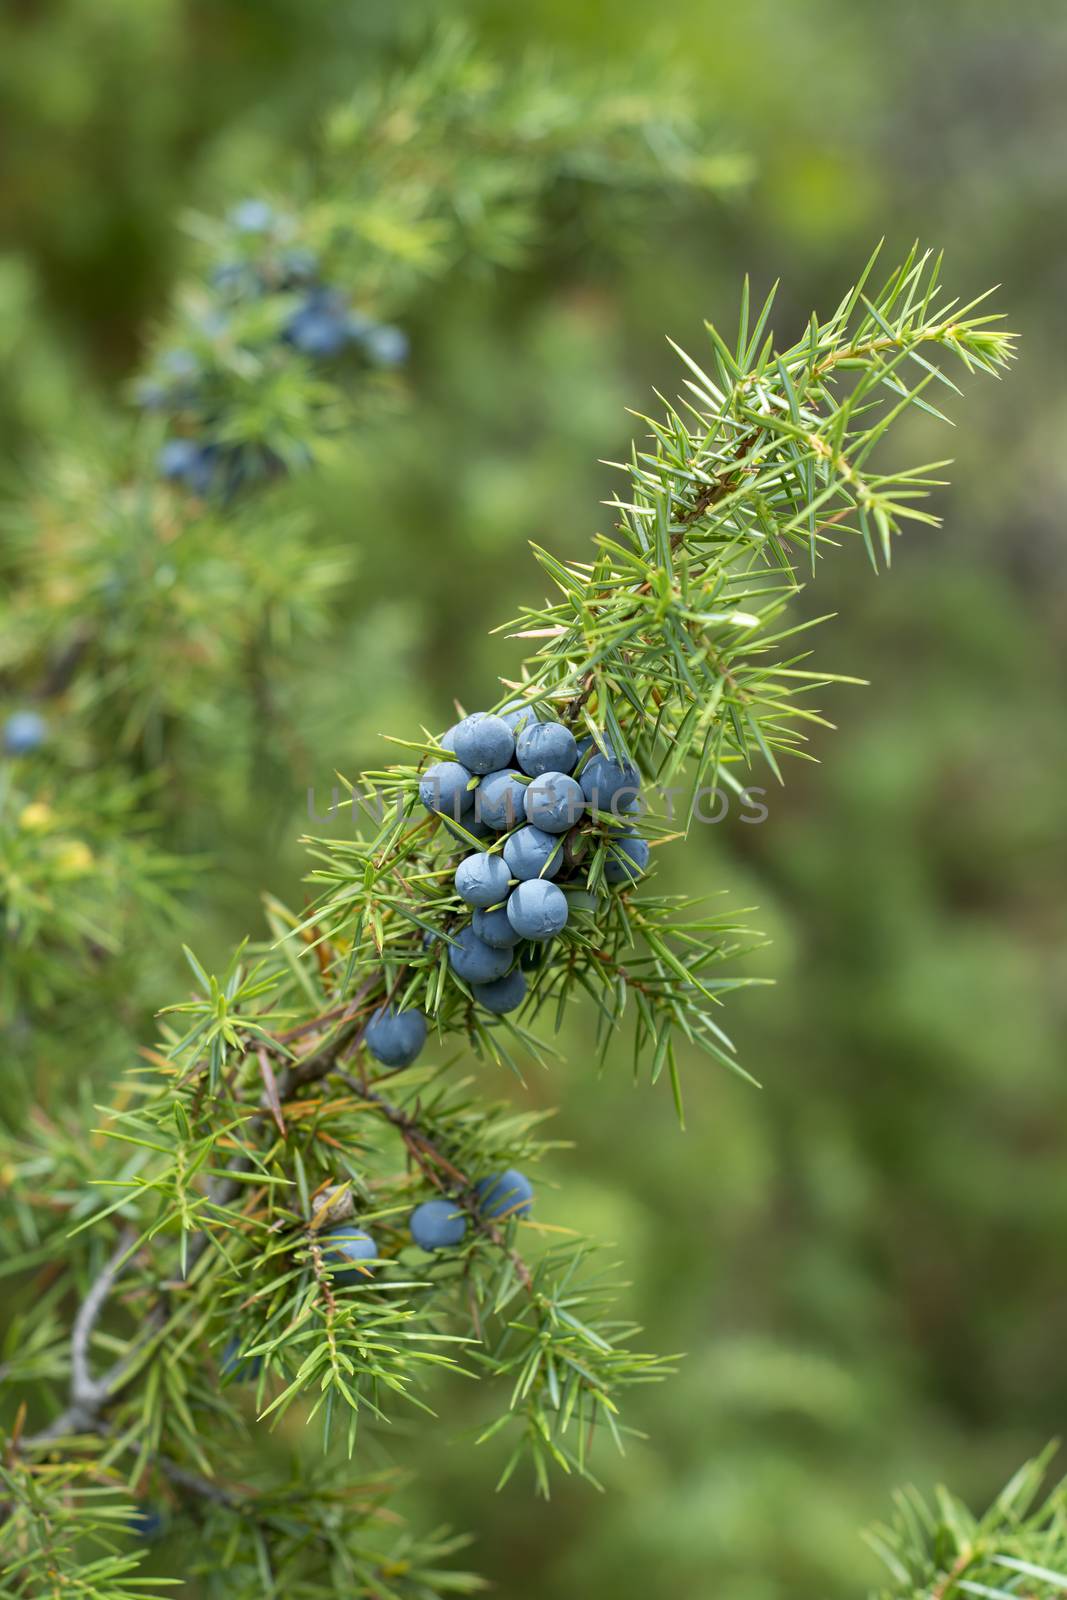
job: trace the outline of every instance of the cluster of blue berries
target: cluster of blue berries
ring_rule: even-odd
[[[317,253],[293,241],[292,221],[261,199],[248,199],[235,206],[227,218],[235,238],[234,258],[217,266],[209,280],[220,306],[202,319],[201,332],[209,337],[226,333],[235,307],[281,294],[297,302],[281,327],[280,342],[319,362],[353,352],[371,367],[394,368],[406,362],[410,344],[404,331],[352,307],[344,293],[324,281]],[[222,409],[209,367],[193,350],[178,348],[164,354],[153,377],[140,386],[139,397],[144,407],[177,415],[187,431],[166,441],[157,458],[160,475],[202,497],[216,491],[231,496],[252,479],[276,475],[286,468],[278,454],[262,444],[221,442]]]
[[[533,1202],[533,1187],[525,1175],[515,1169],[507,1169],[501,1173],[479,1180],[474,1186],[475,1205],[480,1216],[488,1220],[505,1221],[529,1215]],[[422,1203],[410,1214],[409,1227],[413,1241],[427,1253],[461,1244],[467,1230],[467,1218],[452,1200],[437,1198]]]
[[[203,443],[187,437],[168,439],[159,451],[157,465],[160,476],[167,480],[181,485],[192,494],[203,499],[218,488],[229,497],[236,493],[248,479],[257,475],[243,451],[233,447],[226,449],[214,443]]]
[[[523,948],[540,947],[566,927],[570,906],[560,881],[578,886],[581,870],[578,831],[597,833],[612,849],[604,874],[610,884],[634,883],[648,866],[649,846],[631,824],[641,811],[640,776],[630,761],[610,759],[590,737],[579,742],[560,721],[540,719],[529,705],[515,704],[498,713],[475,713],[455,725],[438,741],[453,759],[435,762],[420,778],[420,800],[464,841],[485,844],[458,863],[454,878],[457,895],[472,911],[471,921],[447,933],[449,964],[480,1005],[500,1015],[518,1008],[526,994],[526,979],[520,964]],[[428,1253],[459,1246],[467,1234],[469,1210],[485,1220],[508,1220],[530,1214],[534,1189],[523,1173],[510,1168],[475,1182],[469,1209],[446,1197],[424,1201],[410,1214],[409,1229],[413,1242]],[[414,1063],[426,1041],[429,1026],[422,1010],[381,1004],[365,1026],[363,1040],[369,1053],[384,1067],[397,1071]],[[325,1228],[317,1238],[336,1285],[356,1285],[371,1275],[379,1253],[373,1236],[355,1224]],[[238,1351],[227,1347],[223,1363],[239,1361]]]
[[[378,1256],[377,1244],[370,1234],[356,1225],[340,1225],[323,1232],[319,1237],[325,1260],[331,1265],[334,1284],[356,1285],[365,1280]],[[529,1180],[514,1168],[476,1181],[473,1187],[473,1207],[479,1216],[488,1221],[506,1221],[529,1215],[532,1208],[534,1190]],[[457,1246],[464,1240],[468,1225],[467,1213],[454,1200],[436,1197],[417,1206],[409,1217],[409,1229],[413,1242],[425,1251],[430,1252]]]
[[[603,877],[612,885],[635,883],[647,868],[650,847],[631,824],[641,813],[640,776],[631,762],[607,757],[589,737],[579,742],[560,721],[539,719],[529,706],[507,706],[500,714],[474,713],[455,725],[439,741],[454,759],[435,762],[422,774],[418,793],[427,809],[443,816],[458,837],[484,845],[464,858],[455,870],[455,889],[473,913],[470,922],[450,932],[448,958],[452,969],[483,1007],[500,1015],[518,1008],[526,994],[523,955],[563,932],[571,910],[565,886],[579,887],[583,831],[597,834],[610,845]]]
[[[378,1255],[377,1245],[372,1236],[356,1225],[335,1226],[319,1235],[325,1261],[330,1264],[334,1283],[342,1285],[358,1284],[368,1276]],[[529,1215],[533,1202],[533,1186],[524,1174],[513,1168],[476,1181],[473,1187],[473,1210],[486,1221],[507,1221]],[[413,1242],[425,1251],[431,1252],[460,1245],[466,1234],[469,1221],[465,1210],[452,1199],[436,1198],[422,1203],[410,1214],[409,1229]]]
[[[20,756],[34,753],[44,742],[47,736],[47,726],[43,717],[34,710],[27,709],[12,713],[4,722],[2,734],[3,751],[10,756]]]
[[[353,309],[339,291],[320,285],[310,287],[302,304],[287,323],[284,336],[293,346],[312,358],[326,359],[338,356],[347,348],[356,347],[372,365],[388,368],[402,365],[407,359],[410,347],[407,335],[398,327],[377,322],[364,312]]]

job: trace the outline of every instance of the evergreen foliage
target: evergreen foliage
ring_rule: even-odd
[[[1053,1600],[1067,1588],[1067,1509],[1062,1482],[1043,1497],[1042,1491],[1052,1451],[1020,1468],[982,1517],[975,1517],[957,1498],[941,1488],[931,1503],[912,1489],[898,1494],[896,1515],[889,1526],[872,1529],[867,1538],[892,1575],[888,1586],[879,1590],[875,1600],[962,1600],[966,1596],[979,1596],[986,1600]]]
[[[0,687],[8,730],[43,713],[50,737],[7,752],[0,779],[0,901],[6,952],[0,983],[0,1027],[32,1058],[43,1040],[76,1063],[89,1051],[111,1066],[131,1043],[113,1024],[119,1006],[138,1034],[159,999],[159,974],[113,958],[153,940],[182,876],[204,865],[203,840],[220,859],[241,846],[250,807],[265,805],[283,767],[306,776],[311,761],[294,687],[310,646],[333,636],[356,597],[356,548],[325,547],[306,509],[285,493],[285,477],[372,444],[405,403],[407,336],[393,319],[455,271],[517,266],[535,250],[548,200],[566,181],[608,188],[601,225],[635,192],[727,189],[743,175],[742,164],[710,160],[688,109],[665,117],[659,95],[636,96],[612,78],[571,80],[540,58],[515,75],[494,64],[461,28],[446,27],[388,82],[353,94],[326,115],[318,148],[284,167],[285,198],[245,197],[219,218],[190,215],[196,277],[181,288],[130,395],[143,415],[100,418],[86,438],[47,444],[5,516],[4,599],[0,607]],[[87,970],[101,997],[97,1007],[84,995]],[[64,989],[79,1002],[47,1014]]]
[[[621,451],[613,412],[657,371],[662,328],[681,336],[749,270],[763,284],[787,263],[773,324],[798,329],[807,304],[833,304],[841,269],[886,225],[943,239],[970,282],[1001,281],[1042,348],[1005,386],[977,386],[936,538],[921,530],[889,584],[867,582],[860,550],[828,565],[794,615],[833,610],[837,662],[871,677],[868,693],[811,692],[852,724],[842,742],[812,719],[786,794],[770,789],[768,827],[690,827],[677,798],[603,832],[644,873],[639,897],[725,886],[774,936],[738,970],[788,976],[774,997],[748,992],[727,1013],[768,1093],[711,1070],[676,1029],[691,1134],[673,1139],[665,1095],[628,1110],[624,1033],[595,1072],[596,1004],[538,1011],[529,948],[504,977],[471,987],[471,1015],[526,1064],[493,1008],[566,1059],[566,1118],[580,1161],[542,1137],[476,1152],[467,1201],[485,1222],[529,1172],[534,1205],[513,1227],[517,1254],[535,1266],[546,1221],[620,1238],[643,1347],[687,1350],[676,1379],[625,1395],[624,1415],[653,1438],[591,1462],[612,1494],[569,1483],[546,1505],[514,1491],[487,1499],[507,1451],[439,1447],[500,1417],[501,1386],[430,1366],[411,1393],[443,1416],[396,1404],[387,1433],[363,1407],[356,1461],[303,1425],[314,1394],[252,1430],[265,1357],[247,1354],[248,1322],[221,1307],[201,1351],[241,1423],[214,1436],[215,1409],[194,1419],[213,1476],[199,1473],[170,1430],[146,1471],[92,1437],[1,1457],[0,1592],[144,1593],[139,1579],[179,1572],[189,1593],[439,1592],[469,1560],[513,1600],[560,1593],[829,1600],[876,1583],[854,1531],[895,1478],[947,1477],[976,1506],[1063,1410],[1059,1258],[1065,1211],[1059,990],[1062,494],[1054,337],[1061,315],[1058,171],[1064,20],[1051,8],[792,6],[615,5],[609,30],[595,7],[463,5],[482,42],[415,43],[429,6],[267,4],[57,0],[7,8],[0,31],[11,135],[0,150],[2,430],[0,481],[0,728],[0,835],[1,1276],[0,1411],[18,1440],[62,1413],[69,1386],[71,1322],[124,1217],[143,1227],[151,1195],[68,1240],[118,1170],[100,1126],[131,1080],[158,1090],[152,1060],[134,1055],[162,998],[189,999],[165,917],[216,971],[266,879],[298,910],[273,912],[278,928],[307,917],[291,835],[306,786],[375,763],[370,738],[453,721],[445,695],[488,706],[519,650],[482,637],[483,619],[517,612],[523,538],[582,561],[582,511],[609,475],[575,463]],[[1040,1501],[1036,1463],[980,1518],[947,1494],[907,1496],[872,1543],[888,1557],[882,1598],[1063,1592],[1062,1490]],[[293,462],[199,496],[157,480],[155,454],[170,439],[212,438],[216,420],[164,404],[135,425],[92,385],[142,387],[191,338],[239,436],[255,444],[266,419]],[[351,1191],[329,1184],[315,1236],[340,1297],[370,1299],[338,1243],[369,1238],[375,1274],[446,1275],[477,1223],[412,1168],[413,1185],[383,1225],[350,1215]],[[106,1372],[159,1285],[176,1301],[177,1236],[161,1231],[120,1276],[95,1328],[91,1375]],[[355,345],[318,356],[255,330],[308,312],[311,345],[331,341],[337,282],[411,339],[411,360],[383,371]],[[264,198],[287,228],[322,230],[321,283],[282,290],[210,272],[256,252]],[[708,143],[685,108],[699,103],[737,128],[761,175],[752,206],[700,203]],[[460,1035],[375,1053],[367,1020],[368,1088],[395,1101],[461,1055]],[[333,405],[317,413],[313,472],[279,409],[277,364],[309,375]],[[400,108],[386,183],[364,185],[359,170],[386,146],[317,132],[340,94],[353,123]],[[519,750],[485,824],[469,809],[448,868],[495,840],[529,773]],[[110,678],[98,691],[88,653],[63,689],[64,647],[84,616],[102,617]],[[356,249],[334,248],[322,200],[334,191],[373,223]],[[475,1555],[404,1537],[398,1510],[417,1528],[445,1521],[479,1530]],[[913,405],[889,459],[937,454],[937,424]],[[516,947],[506,909],[454,905],[482,944]],[[399,195],[420,255],[362,271],[390,235]],[[167,507],[137,533],[114,514],[127,485]],[[308,561],[338,566],[310,596],[283,551],[300,534]],[[463,1237],[425,1252],[412,1218],[428,1207]],[[254,660],[240,653],[260,598],[280,624]],[[234,380],[249,357],[270,375],[266,417]],[[485,1061],[464,1088],[472,1120],[498,1090]],[[536,1071],[510,1098],[542,1108],[560,1077]],[[337,813],[314,823],[320,869],[336,859]],[[131,1385],[172,1381],[162,1341]],[[405,1489],[382,1469],[386,1446],[420,1471]],[[159,1171],[155,1154],[130,1144],[122,1178]],[[711,193],[734,187],[744,163],[715,157]],[[243,608],[243,555],[269,526]],[[548,34],[567,64],[523,59]],[[503,111],[526,97],[527,121],[514,140]],[[608,856],[603,879],[626,892],[622,859]],[[671,57],[689,77],[682,93],[660,68]],[[476,1369],[478,1343],[451,1352]]]
[[[317,900],[306,914],[269,902],[270,939],[240,950],[216,978],[189,952],[194,994],[166,1009],[162,1036],[101,1116],[91,1149],[74,1118],[12,1142],[7,1159],[19,1236],[5,1243],[10,1273],[50,1266],[32,1340],[11,1346],[8,1385],[25,1399],[8,1425],[6,1580],[32,1594],[66,1566],[87,1593],[111,1600],[139,1588],[135,1561],[117,1549],[109,1484],[119,1480],[151,1504],[163,1497],[197,1525],[196,1569],[228,1595],[363,1593],[426,1596],[471,1590],[475,1580],[440,1570],[448,1540],[378,1545],[380,1485],[338,1498],[336,1483],[389,1419],[426,1406],[427,1379],[443,1370],[491,1383],[501,1407],[483,1439],[506,1433],[502,1483],[525,1461],[545,1494],[554,1470],[594,1478],[604,1441],[624,1442],[626,1392],[665,1376],[671,1361],[643,1353],[617,1306],[613,1272],[587,1240],[545,1233],[522,1177],[547,1150],[536,1120],[487,1103],[476,1082],[456,1076],[451,1046],[514,1068],[551,1051],[543,1033],[575,998],[593,1001],[605,1059],[629,1010],[634,1018],[634,1070],[669,1076],[680,1107],[675,1040],[684,1038],[740,1071],[717,1015],[747,937],[732,916],[608,873],[620,845],[612,802],[637,773],[664,789],[684,781],[691,820],[703,790],[804,752],[805,730],[820,719],[808,697],[833,676],[810,666],[802,630],[784,614],[806,568],[844,535],[862,538],[876,566],[908,520],[932,520],[920,503],[939,465],[895,468],[874,451],[911,406],[937,413],[935,384],[955,390],[947,362],[996,373],[1013,349],[994,318],[941,294],[938,261],[914,253],[876,287],[874,260],[832,313],[784,348],[771,335],[772,300],[752,308],[745,293],[735,338],[709,328],[707,355],[686,362],[686,397],[651,420],[588,563],[534,552],[557,597],[526,609],[507,629],[535,649],[500,697],[571,731],[588,812],[559,848],[570,913],[560,937],[519,955],[528,988],[518,1012],[483,1006],[449,957],[469,929],[454,872],[477,838],[419,798],[428,767],[454,754],[427,730],[398,740],[411,758],[350,786],[361,825],[351,838],[310,840]],[[386,1007],[427,1017],[433,1063],[394,1066],[364,1046]],[[323,1448],[284,1481],[256,1450],[257,1429],[294,1417]],[[409,1246],[411,1209],[443,1198],[468,1224],[457,1243],[414,1257]],[[643,816],[626,837],[663,849],[687,830]],[[511,753],[457,732],[457,751],[483,770]],[[63,1507],[55,1529],[42,1499],[52,1478]],[[72,1296],[79,1305],[67,1339],[63,1314]]]

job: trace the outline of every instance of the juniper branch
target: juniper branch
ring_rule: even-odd
[[[739,924],[688,899],[607,884],[615,820],[595,810],[567,837],[567,869],[576,875],[574,914],[563,939],[541,956],[519,1019],[489,1019],[448,959],[462,909],[451,883],[457,840],[441,820],[421,815],[418,786],[426,763],[448,751],[425,729],[410,763],[366,776],[388,802],[377,830],[343,841],[311,840],[318,899],[304,919],[270,904],[275,944],[214,980],[193,959],[195,994],[169,1010],[157,1075],[108,1120],[111,1141],[146,1153],[132,1173],[115,1170],[119,1198],[96,1215],[135,1208],[144,1245],[172,1226],[182,1234],[181,1271],[138,1287],[147,1325],[94,1387],[93,1428],[122,1403],[128,1432],[149,1447],[164,1431],[159,1402],[145,1389],[136,1415],[128,1403],[136,1376],[163,1346],[180,1353],[207,1331],[219,1299],[239,1297],[253,1352],[287,1382],[263,1413],[281,1411],[318,1389],[318,1405],[347,1406],[354,1418],[407,1391],[418,1340],[435,1339],[439,1321],[473,1330],[475,1366],[511,1389],[502,1423],[518,1418],[523,1436],[503,1475],[527,1452],[543,1488],[550,1464],[589,1474],[586,1428],[616,1430],[616,1392],[663,1375],[664,1362],[628,1349],[631,1331],[613,1321],[608,1292],[586,1277],[584,1243],[528,1259],[472,1205],[467,1178],[509,1143],[486,1108],[458,1122],[444,1072],[432,1105],[369,1067],[364,1050],[367,1019],[384,1003],[423,1009],[438,1031],[499,1062],[542,1047],[531,1024],[583,994],[595,1003],[605,1049],[631,1007],[636,1013],[635,1061],[678,1082],[676,1042],[688,1040],[735,1068],[734,1050],[713,1013],[739,979],[718,974],[747,938]],[[561,598],[524,611],[509,630],[539,643],[508,691],[664,784],[688,770],[694,797],[709,777],[738,784],[737,770],[803,750],[805,724],[819,718],[801,697],[833,678],[809,667],[782,612],[799,585],[794,554],[820,555],[834,536],[852,531],[884,558],[906,519],[933,520],[915,501],[931,487],[930,468],[875,469],[871,454],[895,419],[946,376],[932,358],[951,352],[978,369],[996,371],[1011,356],[1011,336],[937,296],[937,262],[913,254],[871,298],[864,291],[871,267],[830,318],[781,352],[769,335],[770,300],[751,323],[746,293],[734,346],[712,330],[708,371],[687,357],[688,398],[650,423],[651,445],[633,451],[612,534],[597,536],[593,561],[564,563],[535,551]],[[393,1214],[407,1204],[410,1185],[364,1137],[368,1111],[384,1135],[395,1134],[430,1192],[444,1191],[475,1223],[470,1243],[415,1284],[370,1283],[345,1305],[333,1294],[317,1238],[314,1196],[346,1174],[362,1210],[399,1247]],[[90,1332],[119,1277],[117,1265],[94,1280],[78,1319]],[[680,831],[654,820],[643,824],[659,849]],[[22,1448],[79,1445],[50,1430]],[[465,1316],[458,1317],[456,1289],[474,1286]]]
[[[131,1366],[135,1368],[143,1346],[114,1364],[100,1379],[92,1380],[88,1364],[88,1347],[97,1321],[137,1241],[136,1229],[124,1229],[118,1245],[87,1291],[72,1325],[70,1405],[42,1433],[22,1440],[28,1450],[70,1434],[98,1428],[108,1404],[119,1398]],[[338,1057],[351,1040],[358,1044],[359,1030],[350,1012],[357,1010],[371,983],[367,983],[348,1004],[295,1030],[297,1036],[332,1021],[338,1022],[330,1043],[318,1045],[309,1056],[287,1068],[277,1087],[280,1098],[285,1100],[298,1084],[310,1084],[334,1069]],[[223,1210],[241,1195],[241,1183],[234,1177],[214,1181],[208,1196],[212,1208]],[[201,1230],[189,1243],[184,1277],[187,1282],[210,1241],[209,1231]],[[166,1301],[164,1297],[149,1315],[145,1344],[153,1343],[166,1326]],[[266,1041],[288,1060],[290,1056],[285,1036]],[[265,1092],[253,1124],[271,1109]],[[247,1157],[234,1158],[235,1170],[247,1171],[251,1164]]]
[[[1041,1495],[1054,1451],[1051,1447],[1018,1470],[980,1518],[946,1490],[939,1488],[932,1503],[912,1488],[897,1495],[897,1511],[891,1523],[873,1528],[865,1537],[885,1565],[890,1576],[870,1600],[962,1600],[968,1596],[984,1596],[988,1600],[1058,1600],[1067,1590],[1067,1488],[1061,1481]]]
[[[662,777],[693,760],[697,781],[761,750],[777,771],[775,749],[797,749],[790,721],[810,714],[790,702],[790,678],[826,683],[828,677],[764,658],[788,632],[759,637],[797,584],[786,550],[796,542],[816,553],[822,542],[816,526],[878,525],[885,555],[903,517],[919,516],[912,499],[927,481],[920,471],[873,475],[861,469],[889,423],[940,374],[919,351],[925,346],[955,351],[968,363],[992,371],[1010,355],[1010,337],[936,299],[937,263],[912,255],[871,301],[862,291],[872,265],[824,326],[813,320],[807,338],[782,354],[765,335],[772,302],[764,304],[749,335],[747,301],[735,352],[712,330],[717,381],[690,360],[689,423],[676,407],[653,429],[655,452],[636,452],[630,465],[631,499],[613,501],[620,539],[599,536],[595,563],[562,565],[542,551],[537,555],[565,599],[522,617],[541,626],[514,630],[548,636],[513,687],[613,753],[632,755]],[[298,934],[311,931],[340,985],[343,973],[371,969],[349,1007],[329,1003],[333,1031],[286,1067],[279,1100],[329,1074],[344,1053],[355,1054],[362,1036],[355,1012],[362,1000],[421,1000],[444,1031],[462,1026],[478,1046],[496,1052],[500,1041],[481,1024],[462,985],[445,984],[447,956],[412,949],[408,929],[423,926],[447,943],[454,904],[440,880],[441,828],[410,823],[418,769],[395,768],[378,776],[399,802],[374,838],[325,851],[329,887]],[[580,927],[557,964],[549,964],[532,998],[537,1006],[556,988],[561,1002],[576,988],[636,994],[660,1064],[673,1061],[673,1026],[729,1060],[728,1047],[702,1008],[716,994],[696,971],[718,953],[696,924],[685,959],[671,952],[670,939],[682,932],[678,903],[648,901],[625,890],[611,903],[607,943]],[[594,826],[588,837],[590,889],[599,888],[609,846]],[[209,1196],[216,1215],[238,1198],[240,1184],[231,1176]],[[287,1044],[255,1026],[254,1044],[289,1057]],[[897,376],[905,359],[917,362],[924,374],[910,391]],[[846,393],[831,387],[841,370],[856,375]],[[208,1244],[204,1231],[189,1246],[194,1265]],[[262,1105],[244,1133],[263,1127],[270,1107]],[[309,1019],[293,1030],[297,1038],[316,1032]],[[231,1064],[238,1072],[250,1046],[246,1042]],[[619,959],[635,942],[648,953]],[[614,1004],[605,1013],[615,1025],[621,1012]],[[761,602],[758,616],[741,609]]]

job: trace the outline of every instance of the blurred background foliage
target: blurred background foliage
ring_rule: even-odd
[[[497,1459],[469,1448],[470,1395],[442,1388],[440,1424],[391,1441],[393,1457],[418,1463],[420,1516],[478,1530],[474,1561],[506,1595],[729,1595],[731,1600],[833,1600],[862,1592],[878,1570],[857,1537],[901,1479],[943,1479],[981,1503],[1023,1457],[1064,1426],[1067,1196],[1062,833],[1067,392],[1049,354],[1062,346],[1067,15],[1050,4],[841,0],[584,4],[468,2],[451,7],[505,71],[534,48],[594,80],[609,69],[639,93],[674,74],[712,126],[713,179],[665,199],[654,182],[614,195],[563,161],[539,201],[536,241],[495,270],[476,248],[404,299],[412,354],[395,411],[282,492],[287,511],[307,517],[321,558],[341,549],[354,570],[339,608],[294,654],[284,692],[301,751],[267,737],[272,761],[250,779],[243,728],[228,728],[161,838],[189,863],[157,896],[182,895],[181,936],[212,964],[259,919],[263,887],[298,899],[309,783],[324,811],[335,772],[382,764],[381,733],[447,725],[453,697],[478,706],[515,656],[487,631],[541,587],[525,542],[580,555],[614,483],[599,459],[619,459],[653,384],[672,392],[680,377],[663,333],[694,349],[704,316],[730,324],[744,271],[760,293],[782,276],[775,326],[791,336],[812,306],[828,307],[884,232],[896,257],[916,236],[943,247],[965,294],[996,282],[1023,338],[1021,363],[1002,385],[971,385],[952,440],[932,424],[917,457],[955,456],[940,533],[916,532],[877,581],[859,548],[842,549],[803,604],[839,614],[818,642],[823,665],[872,679],[822,701],[840,730],[768,795],[768,821],[700,828],[660,868],[671,886],[721,888],[773,939],[749,969],[779,982],[735,999],[730,1022],[760,1093],[694,1059],[686,1076],[688,1131],[679,1134],[668,1095],[629,1087],[622,1043],[618,1075],[591,1073],[591,1018],[563,1039],[567,1066],[513,1091],[526,1106],[562,1105],[555,1129],[577,1148],[557,1161],[545,1216],[616,1240],[651,1348],[687,1351],[678,1377],[643,1401],[649,1440],[603,1468],[610,1495],[577,1486],[535,1506],[515,1487],[491,1499]],[[0,436],[6,581],[17,587],[29,503],[62,452],[105,465],[129,451],[122,408],[195,249],[175,221],[313,169],[325,112],[349,94],[372,95],[409,60],[435,7],[297,0],[54,0],[8,6],[0,23],[0,74],[10,127],[0,152]],[[100,1042],[19,1015],[2,1042],[22,1091],[50,1104],[66,1081],[101,1070]],[[159,929],[111,980],[131,1032],[182,986],[161,904]],[[168,810],[160,792],[101,813],[95,853],[140,848],[115,816]],[[97,519],[95,490],[66,477],[64,516]],[[0,710],[21,704],[6,616]],[[30,835],[59,830],[74,792],[51,796]],[[73,988],[101,983],[92,967],[72,971]]]

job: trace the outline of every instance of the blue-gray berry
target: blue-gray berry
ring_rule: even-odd
[[[507,915],[506,906],[501,905],[491,910],[478,909],[473,913],[472,924],[474,931],[483,942],[495,949],[510,949],[519,942],[520,935],[515,932]]]
[[[472,984],[472,993],[476,1001],[486,1009],[495,1014],[502,1015],[519,1008],[525,998],[527,990],[526,978],[518,967],[503,977],[486,984]]]
[[[181,482],[194,494],[206,496],[213,486],[220,463],[218,446],[208,444],[199,444],[192,440],[182,438],[168,441],[157,455],[157,466],[161,475],[171,481]]]
[[[485,712],[470,715],[457,724],[453,733],[453,745],[457,760],[473,773],[484,774],[497,771],[507,766],[514,753],[514,737],[511,729],[502,718]]]
[[[289,340],[297,350],[309,357],[326,359],[337,355],[345,348],[348,338],[345,318],[335,316],[325,309],[310,307],[305,307],[296,312],[287,324],[286,333]]]
[[[421,1249],[430,1252],[456,1245],[463,1241],[467,1228],[467,1219],[451,1200],[444,1199],[435,1199],[421,1203],[411,1214],[409,1224],[412,1239]]]
[[[359,334],[360,341],[370,360],[380,366],[391,367],[403,364],[407,360],[409,352],[409,339],[404,331],[392,325],[382,324],[369,326]]]
[[[499,903],[506,897],[510,880],[509,870],[501,855],[479,852],[465,858],[458,865],[454,877],[456,891],[465,902],[473,907],[485,908]]]
[[[318,1236],[324,1259],[333,1271],[333,1282],[338,1285],[352,1285],[365,1283],[371,1274],[369,1264],[377,1261],[378,1251],[375,1241],[364,1231],[351,1225],[343,1225],[323,1232]]]
[[[423,804],[428,810],[448,815],[458,822],[473,807],[473,793],[470,789],[471,770],[457,762],[441,761],[433,764],[422,774],[419,784],[419,795]]]
[[[508,702],[497,714],[507,723],[517,738],[521,732],[535,724],[538,720],[536,710],[527,702],[520,700],[514,700]]]
[[[7,754],[14,755],[23,755],[32,753],[39,748],[46,738],[47,728],[43,717],[35,710],[21,710],[13,713],[6,721],[3,730],[3,747]]]
[[[578,760],[578,746],[571,732],[559,722],[540,722],[526,727],[516,736],[516,752],[518,763],[524,772],[534,777],[547,773],[571,773]]]
[[[194,351],[181,347],[165,352],[160,359],[159,366],[168,378],[188,383],[199,377],[201,373],[201,364]]]
[[[485,774],[474,794],[475,815],[497,832],[509,831],[525,821],[524,801],[526,785],[521,776],[511,768]]]
[[[326,358],[339,354],[349,340],[348,309],[344,297],[336,291],[319,288],[312,291],[304,302],[290,318],[285,328],[285,337],[301,352],[310,356]]]
[[[171,481],[183,481],[195,467],[200,457],[200,447],[194,440],[183,438],[175,438],[165,442],[159,451],[156,460],[157,468],[161,476]]]
[[[261,198],[249,198],[238,203],[230,209],[228,221],[239,231],[249,233],[263,233],[268,231],[274,226],[275,214],[272,206]]]
[[[397,1010],[390,1004],[378,1009],[366,1027],[364,1038],[368,1051],[383,1065],[396,1069],[409,1065],[415,1060],[425,1043],[427,1032],[427,1022],[423,1013],[415,1009]]]
[[[449,962],[456,975],[469,984],[489,983],[503,976],[512,965],[513,951],[493,948],[478,937],[470,925],[453,934],[449,949]]]
[[[559,933],[567,923],[569,908],[566,896],[558,886],[541,878],[520,883],[508,898],[506,910],[511,925],[520,937],[537,941],[548,939]]]
[[[634,765],[627,760],[619,761],[610,760],[598,752],[587,762],[580,779],[582,791],[591,809],[604,812],[611,811],[613,802],[617,799],[619,806],[634,798],[640,787],[640,775]]]
[[[613,839],[604,873],[606,881],[613,884],[626,882],[633,883],[647,870],[650,852],[648,842],[635,834],[617,836]]]
[[[474,1187],[481,1213],[488,1218],[508,1218],[528,1215],[532,1207],[534,1190],[529,1180],[520,1172],[515,1169],[507,1169],[501,1173],[480,1180]]]
[[[532,780],[527,787],[524,802],[525,813],[529,823],[545,832],[556,834],[565,832],[577,823],[586,807],[582,788],[574,779],[561,772],[548,772]]]
[[[562,840],[556,835],[533,826],[528,825],[517,830],[506,841],[503,848],[503,856],[513,877],[522,880],[534,879],[542,877],[551,878],[558,874],[563,864]]]

